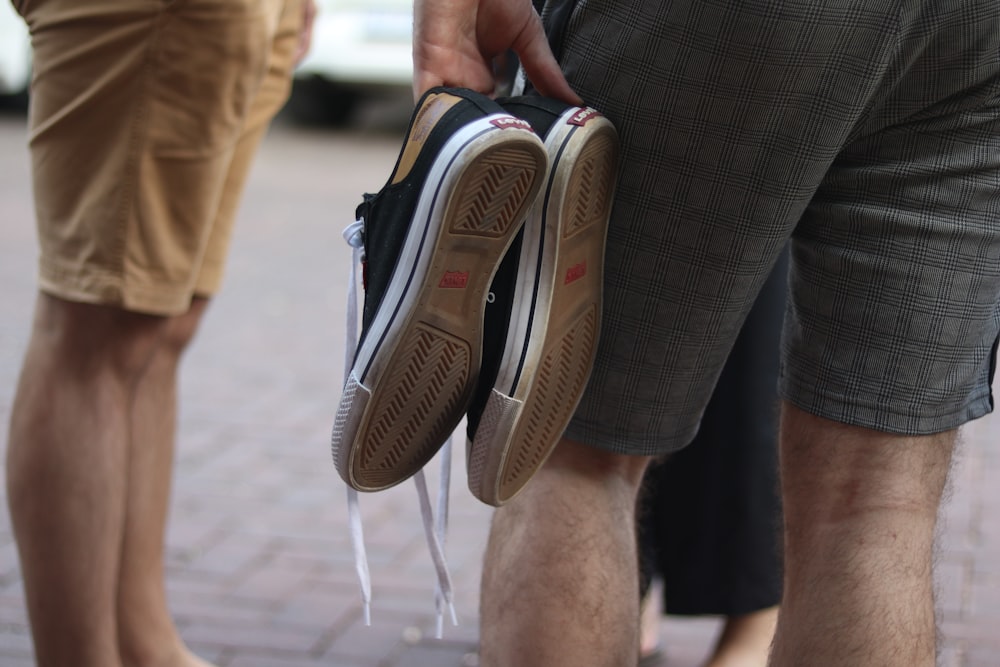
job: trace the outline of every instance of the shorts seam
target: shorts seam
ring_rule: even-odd
[[[128,156],[124,161],[122,178],[124,185],[122,200],[118,214],[122,222],[116,244],[113,250],[114,260],[120,271],[123,295],[128,281],[127,262],[127,251],[130,239],[135,232],[135,227],[138,223],[134,218],[136,203],[139,197],[137,190],[142,182],[139,172],[142,168],[142,158],[148,139],[150,117],[149,110],[150,103],[148,94],[154,72],[155,60],[162,33],[165,11],[169,5],[164,4],[153,19],[153,33],[148,43],[140,76],[141,80],[133,113],[132,130],[130,134]]]

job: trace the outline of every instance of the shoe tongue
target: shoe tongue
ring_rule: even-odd
[[[519,259],[523,237],[523,228],[516,236],[505,256],[499,265],[492,282],[484,316],[482,360],[480,374],[472,400],[467,412],[467,433],[470,440],[474,438],[481,416],[495,383],[502,359],[511,317]]]

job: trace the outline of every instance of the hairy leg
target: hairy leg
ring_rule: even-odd
[[[191,341],[208,303],[207,299],[195,299],[188,313],[169,319],[161,340],[137,388],[131,415],[131,445],[129,451],[127,497],[119,580],[117,613],[120,651],[124,667],[195,667],[207,664],[190,654],[181,642],[168,608],[164,583],[165,532],[171,488],[176,431],[178,370],[181,356]]]
[[[115,623],[115,600],[125,510],[129,416],[134,388],[149,360],[162,329],[163,319],[131,314],[112,308],[68,302],[42,294],[37,300],[35,320],[11,415],[7,468],[7,493],[19,552],[38,665],[42,667],[112,667],[119,664]]]
[[[481,600],[481,664],[485,667],[579,666],[612,667],[634,664],[637,660],[639,604],[635,524],[636,497],[648,459],[611,454],[568,440],[562,440],[545,465],[518,496],[495,512],[485,559]]]
[[[843,425],[810,415],[785,403],[781,423],[782,488],[785,511],[785,587],[772,660],[776,666],[809,664],[819,667],[932,667],[935,662],[935,628],[931,572],[933,541],[937,515],[955,440],[955,431],[927,436],[904,437]]]

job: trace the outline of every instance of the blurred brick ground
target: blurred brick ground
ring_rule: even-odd
[[[362,498],[374,591],[373,627],[364,628],[346,527],[345,492],[329,460],[328,441],[342,369],[344,283],[348,252],[339,235],[361,192],[379,188],[395,158],[399,133],[363,129],[348,133],[309,131],[279,125],[265,143],[244,204],[223,293],[214,303],[184,367],[180,437],[168,551],[168,582],[171,604],[184,637],[198,653],[224,667],[457,667],[476,664],[477,586],[489,512],[465,491],[462,446],[456,454],[448,554],[456,587],[460,627],[446,627],[444,641],[428,639],[433,625],[433,572],[424,546],[412,484]],[[992,416],[969,427],[953,478],[953,494],[946,508],[938,573],[943,642],[941,666],[995,667],[1000,664],[1000,451],[996,445],[1000,422]],[[0,422],[6,425],[33,300],[35,248],[22,118],[0,116]],[[18,667],[33,664],[18,566],[5,506],[0,514],[0,666]],[[719,624],[713,619],[670,619],[661,626],[672,667],[695,667],[710,645]]]

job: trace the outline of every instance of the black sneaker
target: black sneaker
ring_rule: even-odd
[[[411,477],[431,459],[464,416],[479,376],[484,310],[492,278],[542,185],[547,168],[546,149],[525,121],[515,118],[488,97],[467,90],[440,88],[429,90],[417,104],[391,178],[376,196],[367,195],[357,214],[364,221],[365,295],[359,346],[341,398],[332,436],[333,457],[340,475],[353,489],[376,492]]]
[[[604,249],[616,178],[619,139],[612,123],[594,109],[570,106],[547,98],[529,96],[498,100],[507,111],[528,121],[544,140],[551,164],[546,186],[529,213],[521,233],[497,273],[490,291],[496,301],[487,307],[483,367],[475,397],[468,413],[468,483],[473,494],[485,503],[498,506],[511,499],[546,460],[565,429],[579,401],[593,365],[600,328]]]

